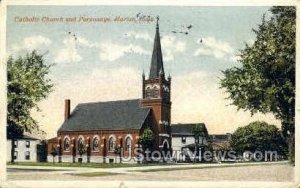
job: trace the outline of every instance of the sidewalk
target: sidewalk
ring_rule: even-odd
[[[99,172],[99,171],[103,172],[122,173],[132,173],[132,171],[139,170],[165,169],[172,169],[172,168],[180,170],[182,167],[182,169],[186,169],[190,167],[191,169],[198,168],[212,168],[225,167],[246,166],[258,166],[262,165],[283,164],[287,164],[290,162],[286,161],[281,161],[277,162],[260,162],[238,163],[223,163],[201,164],[176,164],[172,165],[150,166],[133,167],[111,168],[107,168],[75,167],[64,167],[42,166],[29,166],[11,165],[7,165],[7,169],[15,169],[36,170],[54,170],[53,172],[58,173],[65,173],[69,171],[72,171],[72,173],[95,172]],[[54,171],[56,170],[60,170],[58,171]]]

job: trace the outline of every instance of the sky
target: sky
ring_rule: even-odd
[[[149,75],[152,50],[155,31],[156,17],[159,16],[160,31],[165,73],[172,76],[171,96],[172,104],[171,119],[172,123],[205,123],[209,134],[219,134],[233,132],[237,127],[244,126],[253,121],[261,120],[280,126],[280,122],[271,114],[257,114],[253,116],[247,111],[239,110],[234,106],[230,105],[231,101],[226,99],[227,94],[220,86],[221,71],[236,66],[240,66],[238,52],[245,47],[245,43],[252,44],[255,39],[255,33],[251,30],[257,28],[264,13],[268,16],[270,7],[218,7],[126,6],[9,6],[7,12],[7,52],[14,57],[21,56],[34,49],[43,54],[47,64],[54,64],[48,76],[54,84],[54,91],[44,100],[38,104],[42,112],[33,111],[32,115],[47,134],[47,138],[55,137],[64,117],[64,99],[71,99],[71,111],[79,103],[102,101],[109,101],[141,98],[142,92],[142,73]],[[23,22],[32,17],[36,17],[34,22]],[[116,17],[129,20],[125,21],[115,21]],[[96,17],[99,21],[91,20]],[[189,30],[188,26],[192,26]]]

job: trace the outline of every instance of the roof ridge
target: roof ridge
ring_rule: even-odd
[[[137,99],[128,99],[118,100],[104,101],[92,102],[78,103],[77,107],[78,106],[80,105],[95,104],[105,103],[120,102],[131,101],[142,100],[139,98]]]
[[[190,125],[203,124],[205,125],[206,124],[202,122],[200,123],[175,123],[171,124],[171,126],[174,125]]]

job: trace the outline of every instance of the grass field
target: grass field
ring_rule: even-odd
[[[112,175],[116,175],[119,173],[107,172],[89,172],[85,173],[81,173],[71,174],[77,176],[91,177],[102,176]]]

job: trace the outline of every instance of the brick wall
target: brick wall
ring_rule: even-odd
[[[82,138],[84,147],[89,149],[82,155],[83,157],[90,156],[94,158],[98,156],[101,157],[118,157],[121,155],[116,151],[118,147],[122,147],[122,157],[127,157],[131,154],[134,158],[134,150],[137,146],[139,137],[139,130],[100,130],[98,131],[86,131],[78,132],[72,131],[74,132],[58,132],[58,136],[57,139],[51,140],[48,141],[48,155],[51,155],[52,147],[56,148],[60,152],[62,156],[74,156],[76,152],[77,157],[79,156],[78,147],[78,142],[79,138]],[[115,142],[114,146],[115,150],[110,151],[109,146],[109,141],[112,136]],[[126,149],[126,140],[127,136],[131,138],[131,146],[128,152]],[[98,138],[98,149],[93,151],[93,142],[94,138]],[[69,140],[69,145],[68,149],[64,148],[64,142],[65,138]]]

